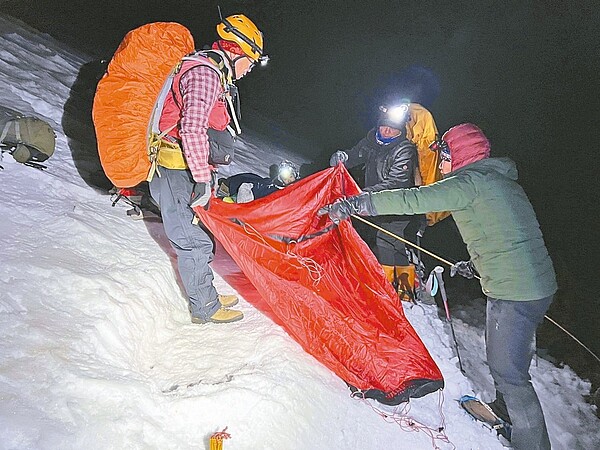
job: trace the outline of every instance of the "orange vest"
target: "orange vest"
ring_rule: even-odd
[[[209,66],[220,78],[220,75],[215,67],[208,58],[198,57],[201,60],[187,60],[183,62],[178,72],[173,78],[172,86],[165,100],[159,121],[159,126],[160,130],[167,130],[180,121],[181,117],[182,96],[180,89],[180,80],[182,75],[195,67],[202,66]],[[219,95],[210,112],[208,126],[216,130],[221,131],[225,130],[230,121],[230,118],[225,100]],[[166,134],[180,141],[179,127],[175,127]]]

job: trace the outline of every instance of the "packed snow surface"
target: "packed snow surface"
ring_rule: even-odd
[[[45,172],[21,165],[5,154],[0,177],[0,449],[207,449],[210,435],[225,428],[232,437],[224,442],[224,449],[434,449],[503,449],[495,434],[470,419],[455,402],[462,394],[474,394],[491,401],[493,387],[485,359],[483,329],[453,318],[466,375],[461,374],[448,325],[432,305],[405,306],[406,314],[444,374],[446,389],[396,408],[351,398],[344,382],[311,357],[278,326],[242,298],[243,321],[225,325],[192,325],[175,267],[175,258],[159,221],[135,221],[126,216],[126,205],[111,206],[110,196],[85,182],[93,176],[93,163],[81,156],[94,153],[84,136],[91,136],[88,112],[78,114],[75,81],[89,58],[9,18],[0,17],[0,105],[46,120],[57,132],[57,148]],[[548,422],[553,449],[600,449],[600,422],[583,398],[591,387],[567,367],[559,368],[539,358],[530,370]],[[246,171],[267,175],[268,166],[285,158],[300,164],[305,161],[266,136],[247,130],[236,151],[236,161],[222,175]],[[236,292],[216,273],[216,287],[222,293]]]

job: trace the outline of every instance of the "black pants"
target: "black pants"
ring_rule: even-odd
[[[390,266],[407,266],[409,262],[406,252],[406,247],[403,242],[381,231],[376,230],[370,244],[372,249],[380,264]],[[384,229],[400,237],[405,238],[407,229],[413,220],[411,216],[377,216],[372,218],[374,223]]]
[[[263,181],[263,177],[252,173],[241,173],[239,174],[233,175],[228,178],[226,183],[229,189],[229,194],[233,196],[237,195],[240,186],[244,183],[249,183],[254,184]]]

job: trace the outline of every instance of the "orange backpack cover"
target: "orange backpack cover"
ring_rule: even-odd
[[[195,49],[193,37],[188,29],[181,24],[170,22],[158,22],[144,25],[131,31],[126,35],[116,51],[105,74],[98,84],[94,100],[92,113],[101,164],[107,176],[116,187],[121,188],[133,187],[146,180],[150,169],[148,154],[149,123],[157,97],[167,77],[181,58]]]

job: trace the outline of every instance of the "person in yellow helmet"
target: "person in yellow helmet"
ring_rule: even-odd
[[[244,15],[239,14],[222,18],[216,28],[219,38],[212,46],[212,50],[197,51],[183,58],[171,79],[169,89],[163,88],[164,100],[157,112],[159,133],[167,143],[168,150],[159,149],[157,159],[158,171],[149,184],[152,197],[160,207],[166,234],[177,255],[179,273],[189,300],[192,323],[227,323],[243,319],[243,312],[229,308],[238,302],[237,296],[218,295],[213,283],[214,278],[209,264],[212,259],[213,242],[204,228],[192,223],[195,215],[192,207],[206,207],[212,193],[212,181],[215,176],[217,161],[211,160],[211,146],[233,146],[233,136],[240,133],[238,112],[234,105],[237,89],[233,83],[250,72],[255,63],[266,59],[263,50],[263,35],[253,22]]]
[[[268,56],[264,55],[263,44],[263,36],[254,23],[244,15],[233,15],[223,19],[217,26],[217,31],[222,40],[217,42],[217,47],[224,51],[232,53],[236,56],[229,60],[235,73],[237,70],[237,62],[241,59],[246,59],[250,61],[250,66],[247,61],[242,61],[240,68],[243,71],[248,66],[248,71],[258,62],[263,63],[268,61]],[[243,72],[238,78],[246,74],[247,72]]]

